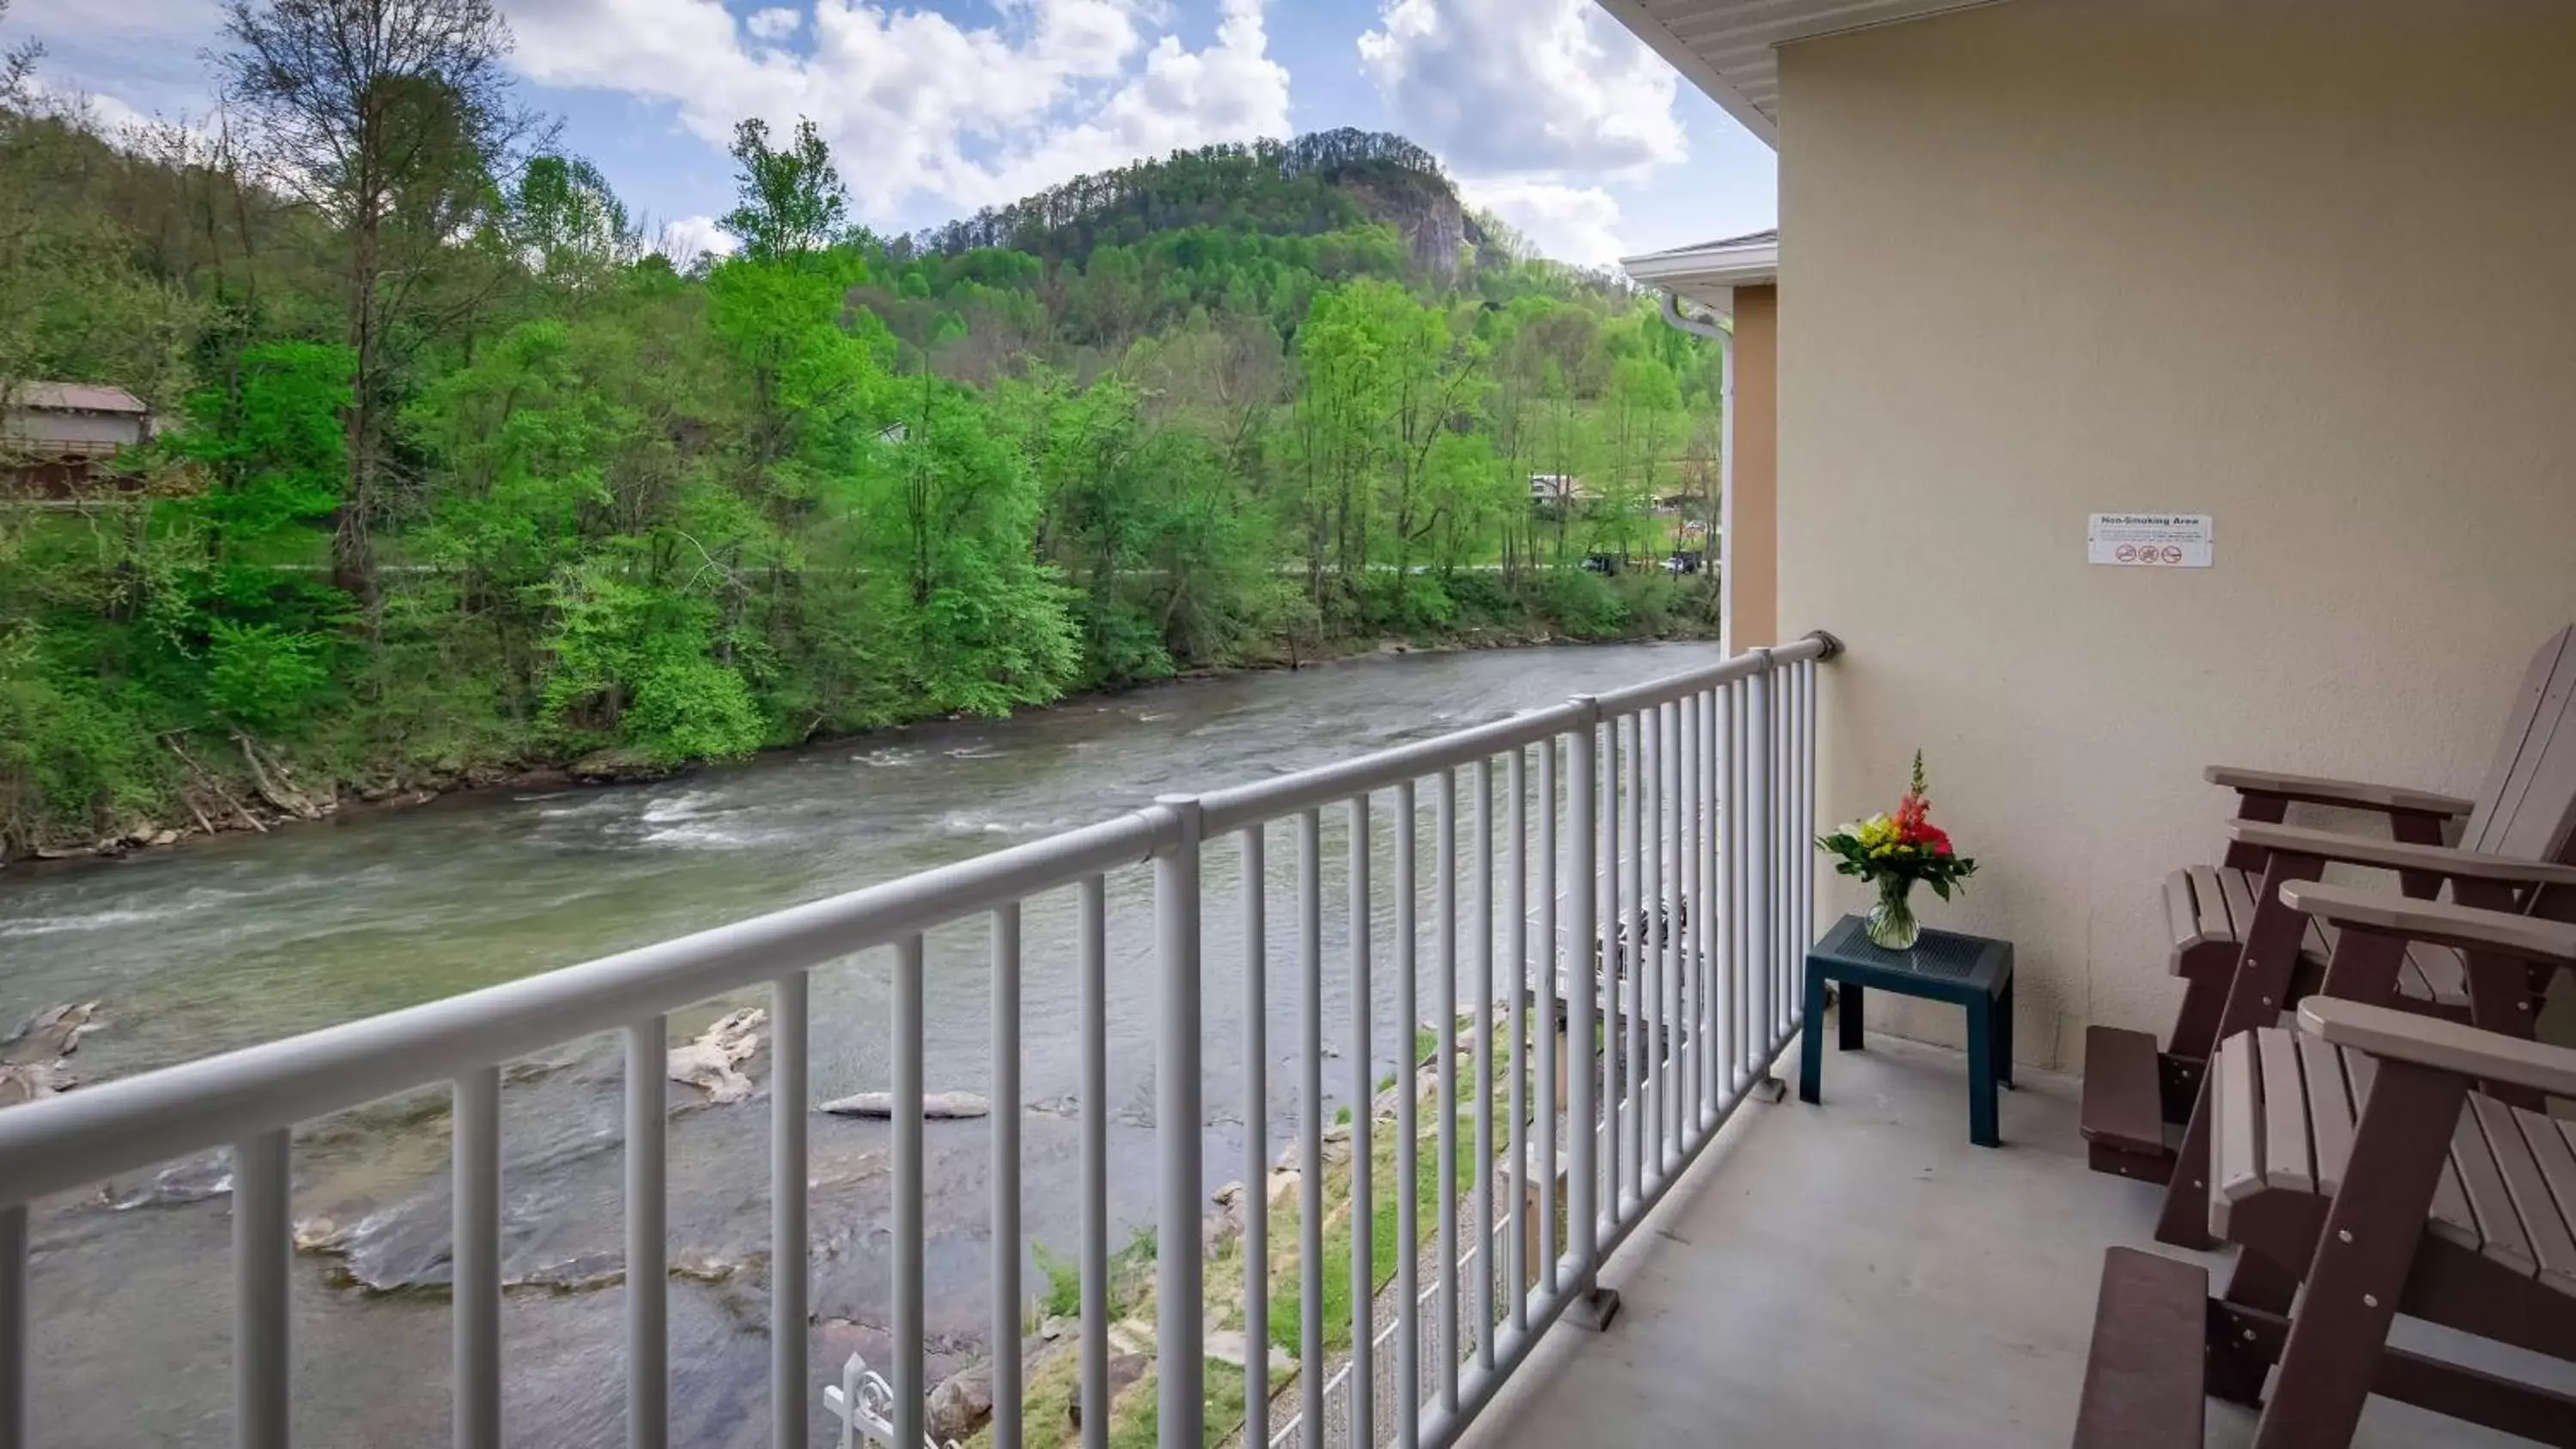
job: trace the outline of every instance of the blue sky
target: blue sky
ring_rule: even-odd
[[[708,244],[733,187],[723,141],[735,119],[757,113],[782,128],[811,115],[832,145],[862,219],[883,230],[931,224],[1090,170],[1181,146],[1350,125],[1403,132],[1441,156],[1473,202],[1496,211],[1556,257],[1586,263],[1771,225],[1776,214],[1772,154],[1586,0],[603,0],[496,0],[517,38],[512,60],[532,104],[563,117],[563,145],[596,161],[639,215],[685,244]],[[210,104],[201,53],[220,38],[217,0],[14,0],[0,39],[38,38],[49,51],[39,74],[55,92],[83,92],[106,123],[148,115],[196,122]]]

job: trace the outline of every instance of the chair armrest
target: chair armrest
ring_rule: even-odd
[[[2416,812],[2462,818],[2474,812],[2474,801],[2400,787],[2226,766],[2209,766],[2203,773],[2208,782],[2249,794],[2265,794],[2299,802],[2387,812]]]
[[[2485,1081],[2514,1084],[2553,1096],[2576,1097],[2576,1051],[2479,1029],[2446,1019],[2345,999],[2314,995],[2302,1001],[2298,1013],[2301,1029],[2332,1045],[2358,1050],[2381,1059],[2408,1062]]]
[[[2437,875],[2442,877],[2523,885],[2576,886],[2576,867],[2452,848],[2356,837],[2317,829],[2239,820],[2226,823],[2230,839],[2265,851],[2314,857],[2334,862]]]
[[[2576,926],[2531,916],[2422,900],[2383,891],[2307,881],[2284,883],[2279,894],[2286,905],[2319,920],[2474,951],[2500,954],[2538,963],[2576,966]]]

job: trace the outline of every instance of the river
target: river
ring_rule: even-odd
[[[346,1021],[899,876],[1130,809],[1163,794],[1283,774],[1713,661],[1713,645],[1637,645],[1386,657],[1174,685],[992,721],[938,723],[635,787],[472,797],[76,866],[12,869],[0,878],[0,1024],[56,1002],[97,999],[106,1029],[84,1040],[74,1064],[93,1082]],[[41,1206],[35,1226],[35,1443],[49,1447],[229,1444],[230,1222],[219,1157]],[[296,1138],[295,1214],[312,1247],[296,1263],[299,1444],[426,1445],[447,1438],[446,1096],[428,1090],[303,1127]],[[513,1444],[622,1444],[620,1065],[616,1043],[602,1036],[511,1065],[505,1077],[505,1272],[506,1416]],[[695,1273],[671,1284],[674,1443],[766,1445],[767,1098],[719,1107],[671,1087],[671,1252]],[[1269,852],[1272,1063],[1268,1102],[1247,1111],[1239,1058],[1238,861],[1230,841],[1211,845],[1207,875],[1208,1187],[1240,1176],[1247,1119],[1275,1146],[1296,1129],[1293,850],[1281,833]],[[816,1384],[855,1347],[881,1357],[891,1217],[882,1124],[816,1117],[811,1129]],[[1023,1171],[1027,1235],[1065,1257],[1075,1248],[1076,1054],[1072,894],[1059,891],[1027,905]],[[1150,1220],[1153,1132],[1150,877],[1139,869],[1109,879],[1112,1216],[1137,1227]],[[927,1134],[933,1375],[983,1346],[989,1124],[932,1123]],[[815,973],[812,1057],[815,1100],[885,1086],[889,963],[879,951]],[[926,977],[929,1088],[987,1090],[990,988],[983,923],[935,932]],[[1429,1003],[1397,1002],[1379,988],[1371,1075],[1394,1071]],[[1326,829],[1327,952],[1348,941],[1339,880],[1347,844],[1335,811]],[[1336,965],[1325,994],[1334,1039],[1350,1039],[1347,985]],[[757,994],[673,1017],[680,1037]],[[1332,1061],[1333,1103],[1343,1100],[1350,1064]],[[1374,933],[1393,932],[1383,883]]]

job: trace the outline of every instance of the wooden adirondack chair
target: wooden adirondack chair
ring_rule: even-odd
[[[2492,1096],[2499,1083],[2538,1095],[2576,1097],[2576,1052],[2408,1011],[2318,994],[2300,1005],[2295,1031],[2269,1026],[2227,1037],[2211,1065],[2216,1167],[2204,1202],[2212,1229],[2242,1248],[2223,1297],[2203,1299],[2207,1273],[2198,1265],[2115,1247],[2107,1257],[2075,1442],[2081,1449],[2202,1443],[2201,1416],[2180,1401],[2193,1390],[2263,1408],[2256,1449],[2347,1445],[2372,1392],[2544,1443],[2576,1447],[2576,1396],[2389,1346],[2388,1326],[2401,1313],[2563,1360],[2576,1360],[2576,1125]],[[2288,888],[2297,909],[2339,928],[2336,959],[2385,959],[2409,943],[2428,943],[2555,968],[2576,967],[2576,925],[2307,882]]]
[[[2240,1402],[2257,1402],[2267,1369],[2279,1364],[2257,1446],[2345,1444],[2371,1391],[2542,1442],[2576,1446],[2576,1397],[2386,1347],[2388,1323],[2400,1312],[2543,1354],[2576,1361],[2576,1125],[2492,1096],[2499,1082],[2536,1094],[2576,1097],[2576,1052],[2424,1015],[2319,995],[2301,1004],[2296,1032],[2270,1026],[2226,1038],[2210,1074],[2217,1140],[2207,1209],[2212,1230],[2244,1247],[2226,1291],[2205,1314],[2209,1391]],[[2576,926],[2311,882],[2288,890],[2298,909],[2340,928],[2336,962],[2420,941],[2555,968],[2576,966]]]
[[[2082,1127],[2095,1169],[2169,1185],[2159,1238],[2194,1248],[2208,1245],[2198,1200],[2206,1188],[2206,1135],[2198,1110],[2208,1054],[2221,1036],[2267,1024],[2325,982],[2333,931],[2280,904],[2281,885],[2320,877],[2329,861],[2395,870],[2410,893],[2431,898],[2447,885],[2455,901],[2475,906],[2576,915],[2576,876],[2531,868],[2576,856],[2576,628],[2556,633],[2534,657],[2478,799],[2472,803],[2403,789],[2216,768],[2209,778],[2238,790],[2242,800],[2226,864],[2178,871],[2165,882],[2165,907],[2175,935],[2174,968],[2188,983],[2168,1049],[2146,1034],[2107,1026],[2089,1027]],[[2348,978],[2349,992],[2526,1035],[2549,973],[2520,968],[2475,969],[2463,952],[2419,944]],[[2289,805],[2299,801],[2367,808],[2388,816],[2395,839],[2383,840],[2280,825]],[[2444,820],[2466,819],[2459,848],[2439,845]],[[2183,1126],[2179,1149],[2169,1140],[2169,1123]]]

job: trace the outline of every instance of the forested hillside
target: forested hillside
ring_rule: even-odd
[[[1717,357],[1612,281],[1534,258],[1499,225],[1467,214],[1434,159],[1399,138],[1345,132],[1145,161],[912,237],[855,226],[832,159],[814,133],[741,125],[732,255],[673,255],[515,97],[487,0],[394,0],[446,17],[368,48],[335,45],[327,7],[244,2],[215,58],[226,113],[114,133],[41,88],[43,58],[20,49],[0,81],[0,398],[32,379],[115,384],[152,405],[160,433],[71,488],[35,486],[0,443],[0,854],[205,827],[555,766],[628,774],[955,712],[993,714],[1196,669],[1294,661],[1390,636],[1646,635],[1712,624],[1714,581],[1652,566],[1714,491]],[[1581,477],[1564,506],[1533,506],[1532,474]],[[1596,549],[1643,564],[1608,579],[1579,566]]]

